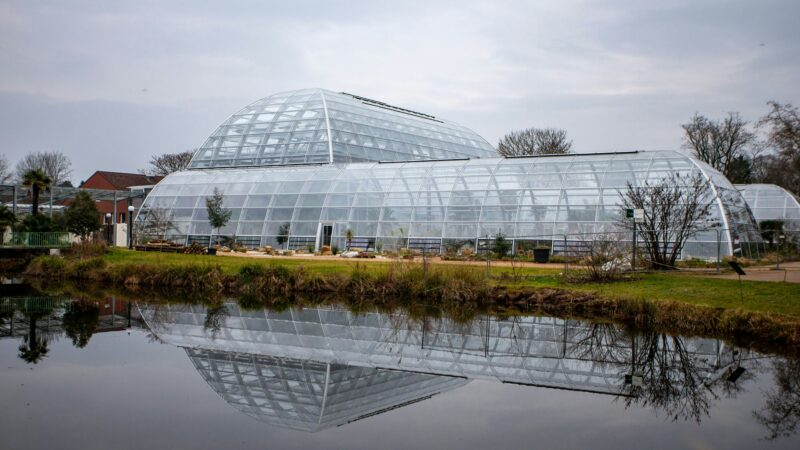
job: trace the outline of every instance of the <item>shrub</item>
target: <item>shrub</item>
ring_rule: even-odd
[[[77,279],[100,280],[104,278],[104,269],[106,268],[107,264],[105,260],[99,257],[89,258],[80,260],[71,265],[68,270],[70,276]]]
[[[105,241],[101,240],[83,240],[77,243],[74,243],[68,251],[69,255],[82,259],[85,258],[103,256],[107,251],[107,245]]]
[[[243,282],[251,282],[255,279],[264,276],[266,272],[265,266],[259,264],[254,263],[250,264],[247,264],[239,268],[238,274],[240,278]]]
[[[55,278],[60,278],[64,276],[67,265],[65,260],[62,258],[57,256],[43,255],[33,259],[26,270],[25,274]]]

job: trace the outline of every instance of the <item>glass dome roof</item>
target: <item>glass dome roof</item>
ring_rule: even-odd
[[[498,156],[493,147],[476,133],[462,126],[436,117],[350,94],[317,89],[306,89],[275,94],[248,105],[221,124],[195,153],[188,168],[273,166],[278,165],[453,159],[492,157]]]
[[[790,192],[779,186],[770,184],[750,184],[746,185],[736,185],[751,209],[756,220],[759,222],[766,220],[796,221],[800,224],[800,200]]]

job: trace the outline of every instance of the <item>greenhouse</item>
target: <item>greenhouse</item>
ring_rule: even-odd
[[[555,254],[575,251],[596,233],[620,232],[620,193],[629,181],[636,186],[674,174],[701,174],[709,183],[714,196],[712,214],[706,230],[693,237],[683,249],[682,258],[738,254],[745,244],[760,240],[742,195],[720,173],[686,155],[675,151],[633,152],[536,157],[501,158],[483,138],[463,127],[431,116],[360,97],[320,90],[306,90],[280,94],[253,103],[224,122],[195,154],[189,169],[166,177],[149,195],[136,221],[146,232],[181,243],[208,244],[212,235],[204,200],[217,189],[224,194],[224,206],[232,211],[232,218],[219,234],[248,247],[266,246],[317,250],[326,245],[378,251],[403,248],[438,253],[468,248],[480,251],[500,234],[510,241],[513,250],[545,245]]]
[[[800,200],[790,192],[780,186],[769,184],[750,184],[748,185],[736,185],[750,208],[756,221],[759,222],[767,220],[778,220],[797,225],[800,229]]]

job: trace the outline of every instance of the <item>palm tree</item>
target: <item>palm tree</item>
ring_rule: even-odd
[[[23,175],[22,185],[31,189],[32,196],[31,215],[38,215],[39,196],[40,192],[49,188],[53,180],[41,170],[37,169],[30,169]]]

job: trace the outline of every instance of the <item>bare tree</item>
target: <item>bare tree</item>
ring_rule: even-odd
[[[30,153],[17,163],[15,171],[17,180],[21,181],[26,173],[32,170],[40,170],[51,179],[53,185],[59,185],[63,182],[68,181],[72,173],[71,162],[67,156],[60,152],[54,151],[52,152],[42,152]]]
[[[147,168],[139,171],[152,176],[165,176],[175,172],[183,170],[187,168],[191,160],[194,152],[190,150],[178,153],[169,153],[158,155],[153,155],[149,163],[151,165]]]
[[[174,216],[172,210],[156,207],[152,207],[139,213],[143,216],[143,221],[139,224],[137,235],[150,238],[165,239],[167,233],[175,228],[173,220]]]
[[[684,148],[692,150],[696,157],[721,172],[733,182],[740,182],[748,180],[735,179],[737,174],[741,173],[741,163],[751,158],[751,147],[755,142],[755,134],[747,130],[748,122],[744,120],[735,112],[730,112],[727,117],[720,121],[714,121],[698,114],[693,117],[690,122],[682,125],[684,132]]]
[[[650,260],[651,269],[668,269],[673,267],[686,241],[695,234],[709,227],[708,222],[714,200],[709,183],[701,173],[691,175],[672,174],[657,182],[651,183],[647,181],[641,186],[634,186],[629,180],[624,191],[619,192],[623,202],[622,209],[632,208],[644,210],[644,220],[639,226],[640,236]],[[629,223],[624,223],[624,227],[630,227]]]
[[[10,170],[10,163],[5,155],[0,155],[0,184],[6,184],[11,182],[13,176]]]
[[[567,139],[567,132],[561,129],[549,128],[540,129],[538,128],[529,128],[523,130],[511,132],[502,137],[498,144],[498,153],[503,156],[549,155],[554,154],[565,154],[570,153],[572,142]]]
[[[768,103],[772,109],[769,113],[758,121],[757,128],[766,129],[768,145],[772,151],[759,159],[758,172],[759,181],[780,185],[800,196],[800,113],[797,108],[789,104],[782,104],[772,101]]]

